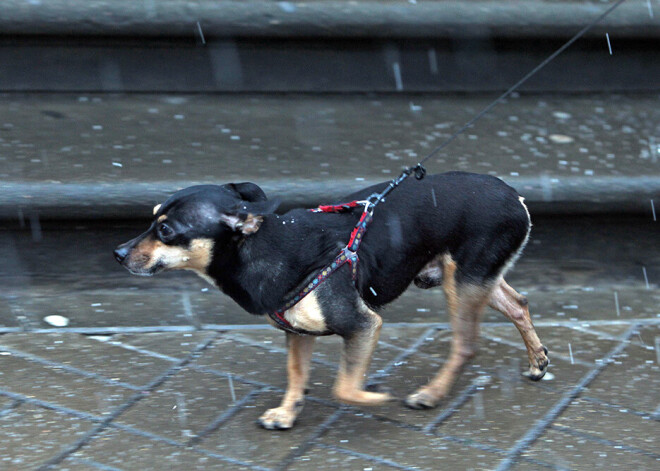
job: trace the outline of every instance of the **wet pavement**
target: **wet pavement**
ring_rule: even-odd
[[[437,410],[411,411],[398,402],[370,409],[340,405],[331,396],[340,344],[336,337],[318,340],[306,406],[293,431],[264,431],[254,423],[263,410],[277,405],[286,384],[286,353],[283,334],[250,315],[194,275],[170,273],[149,280],[131,276],[113,261],[110,250],[145,227],[139,222],[40,223],[38,227],[16,222],[1,231],[0,303],[0,438],[1,469],[114,470],[204,469],[560,469],[617,468],[658,469],[660,455],[657,443],[660,415],[660,318],[658,226],[650,217],[535,217],[533,235],[525,254],[507,278],[514,287],[527,294],[539,336],[550,351],[550,374],[536,384],[518,374],[526,367],[526,353],[518,332],[499,313],[485,312],[479,353]],[[441,292],[411,289],[382,313],[386,323],[370,371],[370,381],[389,387],[397,397],[403,397],[430,378],[447,358],[451,334]],[[68,325],[55,328],[58,319]]]
[[[181,95],[3,94],[0,100],[0,184],[0,216],[13,219],[35,217],[64,218],[149,216],[149,209],[177,189],[197,183],[221,183],[250,180],[258,183],[270,195],[278,195],[291,204],[309,205],[337,198],[370,184],[390,179],[428,154],[495,98],[492,94],[462,96],[450,95]],[[660,200],[660,111],[656,93],[573,95],[537,94],[516,96],[500,104],[458,139],[427,162],[429,172],[461,170],[497,175],[516,188],[525,198],[534,212],[633,212],[651,215],[651,199]]]

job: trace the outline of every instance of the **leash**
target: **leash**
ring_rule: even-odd
[[[618,0],[593,21],[583,28],[543,61],[500,95],[415,165],[405,168],[398,177],[390,181],[387,187],[381,192],[370,195],[367,200],[353,201],[336,205],[322,205],[309,211],[314,212],[329,212],[334,213],[350,211],[360,206],[364,207],[362,215],[353,230],[348,243],[330,265],[324,268],[305,288],[278,310],[267,314],[281,330],[301,335],[330,335],[332,332],[311,332],[295,327],[284,317],[284,313],[293,307],[314,290],[333,273],[346,263],[350,264],[353,283],[357,278],[357,266],[359,259],[357,252],[368,225],[371,221],[376,206],[385,201],[385,197],[411,175],[414,174],[417,180],[423,179],[426,174],[426,170],[423,164],[434,155],[446,147],[498,104],[505,99],[596,25],[627,0]]]

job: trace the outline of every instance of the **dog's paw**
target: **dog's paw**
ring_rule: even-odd
[[[346,404],[358,406],[375,406],[382,405],[388,402],[394,401],[395,399],[391,394],[387,393],[356,390],[358,391],[335,391],[335,397],[340,401]]]
[[[269,409],[258,419],[257,423],[262,427],[269,430],[285,430],[293,427],[297,414],[290,409],[282,407]]]
[[[546,347],[542,347],[542,350],[535,354],[533,360],[530,364],[529,370],[522,373],[522,375],[534,381],[538,381],[542,379],[547,371],[549,360],[547,356],[548,351]]]
[[[364,389],[368,392],[382,393],[392,395],[393,393],[392,389],[389,387],[379,383],[375,383],[371,384],[367,384]]]
[[[423,409],[428,409],[436,407],[439,401],[430,394],[421,390],[409,395],[405,400],[404,403],[409,408],[418,410]]]

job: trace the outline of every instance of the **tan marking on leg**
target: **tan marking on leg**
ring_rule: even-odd
[[[333,391],[336,398],[342,402],[357,405],[379,405],[393,399],[391,395],[384,393],[370,392],[363,389],[366,376],[373,352],[377,344],[382,324],[382,318],[374,312],[364,307],[368,322],[368,326],[354,333],[349,337],[345,338],[337,378]]]
[[[161,204],[157,204],[157,205],[153,207],[153,215],[156,215],[159,210],[161,206]]]
[[[434,378],[426,385],[407,397],[406,403],[409,407],[418,409],[435,407],[440,400],[448,394],[466,362],[476,354],[476,344],[478,339],[480,315],[486,305],[488,299],[489,287],[464,284],[460,286],[456,285],[455,275],[457,267],[455,262],[447,255],[444,265],[443,287],[445,292],[453,333],[450,356],[445,364]]]
[[[538,337],[534,327],[529,313],[528,302],[526,298],[518,293],[501,278],[495,286],[489,298],[489,306],[505,315],[508,319],[512,321],[521,334],[528,353],[530,367],[528,372],[524,374],[531,379],[538,380],[542,378],[547,370],[548,360],[547,351]]]
[[[299,302],[290,309],[284,312],[284,318],[295,328],[302,329],[309,332],[326,332],[327,328],[323,314],[317,298],[316,292],[311,292]]]
[[[303,406],[305,391],[309,377],[310,366],[315,337],[287,333],[288,356],[287,363],[288,382],[286,392],[279,407],[267,410],[259,419],[259,424],[266,429],[288,429],[292,427]]]

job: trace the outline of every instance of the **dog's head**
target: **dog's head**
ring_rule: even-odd
[[[180,269],[189,269],[204,275],[215,253],[223,248],[217,246],[256,233],[263,222],[263,214],[273,212],[278,205],[277,201],[268,201],[264,192],[254,183],[245,183],[218,185],[198,185],[181,190],[174,194],[163,203],[153,207],[154,220],[147,231],[135,238],[117,247],[114,254],[117,261],[135,275],[151,276],[163,270]]]

